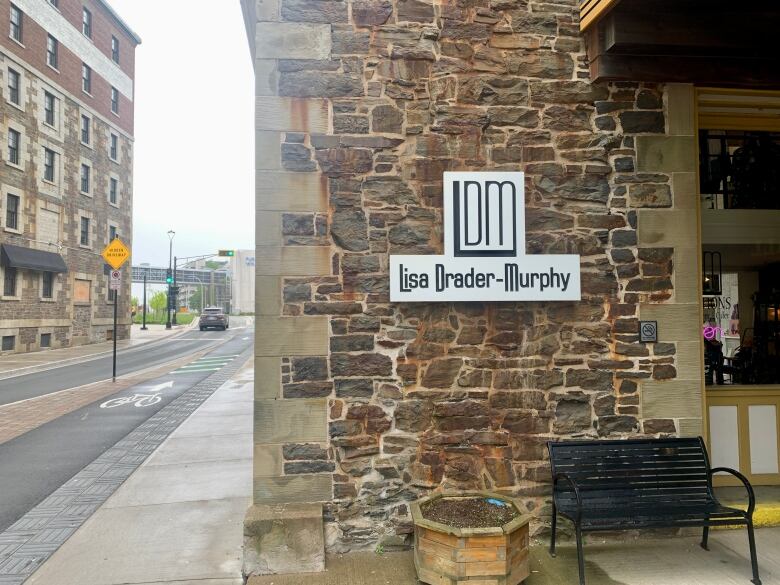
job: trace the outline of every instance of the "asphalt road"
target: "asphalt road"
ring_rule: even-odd
[[[0,532],[3,531],[109,448],[181,394],[234,359],[252,344],[253,329],[231,329],[224,332],[190,332],[181,340],[171,340],[155,344],[147,350],[128,350],[125,354],[138,353],[128,357],[121,371],[144,368],[169,359],[173,356],[203,349],[205,344],[228,340],[198,360],[171,373],[130,388],[49,422],[0,446]],[[30,375],[39,379],[47,390],[35,390],[33,381],[25,381],[28,397],[67,387],[67,380],[77,379],[77,385],[105,378],[105,363],[103,359],[75,366],[69,366]],[[18,383],[21,377],[2,382],[4,394],[9,383]],[[82,370],[81,374],[72,372],[73,368]]]
[[[84,362],[54,369],[37,372],[0,381],[0,406],[62,390],[109,379],[112,375],[112,356],[107,356]],[[216,345],[227,337],[242,333],[246,336],[246,329],[239,328],[247,322],[239,318],[234,318],[231,322],[233,326],[225,332],[210,330],[203,332],[196,329],[177,337],[162,340],[118,351],[117,366],[117,375],[121,376],[161,364]]]

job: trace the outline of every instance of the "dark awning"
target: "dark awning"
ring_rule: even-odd
[[[12,245],[2,244],[0,259],[4,266],[48,272],[61,273],[67,272],[68,270],[63,258],[60,254]]]

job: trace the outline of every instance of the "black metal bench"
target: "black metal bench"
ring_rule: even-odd
[[[580,585],[585,585],[582,533],[590,531],[621,530],[668,527],[703,527],[702,547],[707,550],[709,527],[739,524],[747,525],[754,585],[761,585],[758,570],[752,517],[755,505],[754,492],[748,480],[737,471],[727,468],[711,468],[705,446],[701,438],[548,442],[553,480],[553,502],[550,553],[555,556],[557,515],[561,515],[574,523],[578,556]],[[712,488],[712,474],[723,471],[735,476],[745,485],[750,502],[746,511],[723,506],[714,495]]]

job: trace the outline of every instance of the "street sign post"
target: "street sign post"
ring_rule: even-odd
[[[119,300],[119,292],[121,289],[121,268],[129,258],[131,254],[130,249],[116,236],[104,249],[101,254],[107,264],[113,269],[110,275],[109,289],[115,291],[114,298],[113,323],[113,349],[112,372],[112,379],[115,384],[116,379],[117,347],[117,315]]]

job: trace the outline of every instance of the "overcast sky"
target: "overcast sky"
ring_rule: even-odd
[[[110,0],[111,5],[143,41],[136,51],[133,264],[149,263],[168,266],[168,230],[175,230],[174,254],[180,257],[212,253],[221,248],[254,248],[254,108],[253,104],[254,84],[251,60],[239,0],[222,0],[215,2],[184,0]]]

